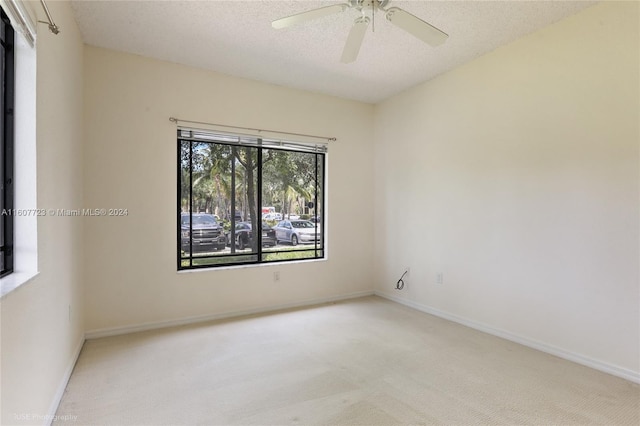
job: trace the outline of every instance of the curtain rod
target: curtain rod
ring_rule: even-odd
[[[44,23],[48,25],[49,29],[53,34],[57,35],[60,31],[59,27],[55,24],[48,8],[44,0],[40,0],[40,2],[42,6],[47,17],[47,21],[40,21],[38,22]]]
[[[334,137],[329,137],[287,132],[254,128],[225,125],[213,123],[202,122],[179,119],[180,118],[170,117],[168,120],[177,124],[180,122],[187,123],[205,125],[213,126],[218,127],[235,129],[246,130],[257,132],[263,132],[274,133],[293,136],[306,137],[310,138],[323,139],[329,141],[329,142],[338,140]]]

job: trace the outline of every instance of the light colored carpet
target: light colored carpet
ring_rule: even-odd
[[[632,383],[399,305],[375,296],[328,305],[86,341],[59,408],[57,416],[74,416],[74,424],[115,425],[406,425],[456,424],[523,425],[640,425],[640,387]]]

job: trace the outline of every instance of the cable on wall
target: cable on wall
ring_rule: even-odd
[[[403,280],[404,276],[410,271],[406,270],[397,282],[395,289],[397,290],[401,290],[403,289],[405,284]]]

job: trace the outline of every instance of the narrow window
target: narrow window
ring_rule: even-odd
[[[0,100],[0,133],[2,141],[1,151],[2,155],[0,164],[2,179],[0,183],[0,221],[0,237],[1,265],[0,276],[5,276],[13,272],[14,261],[13,254],[14,228],[14,132],[13,114],[14,104],[14,31],[6,14],[0,9],[1,14],[0,23],[0,31],[2,55],[1,72],[2,86]]]
[[[185,269],[325,258],[324,186],[326,145],[314,145],[184,129],[178,129],[178,269]]]

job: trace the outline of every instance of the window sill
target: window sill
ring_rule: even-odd
[[[32,280],[39,275],[39,271],[36,270],[32,271],[15,271],[11,274],[0,279],[0,299],[5,297],[6,295]]]
[[[277,261],[257,263],[247,264],[230,265],[214,267],[208,267],[188,269],[183,269],[175,271],[178,274],[182,274],[197,273],[217,271],[228,270],[246,269],[251,268],[272,267],[295,264],[315,262],[325,262],[328,258],[325,256],[324,258],[312,259],[305,259],[281,261]]]

